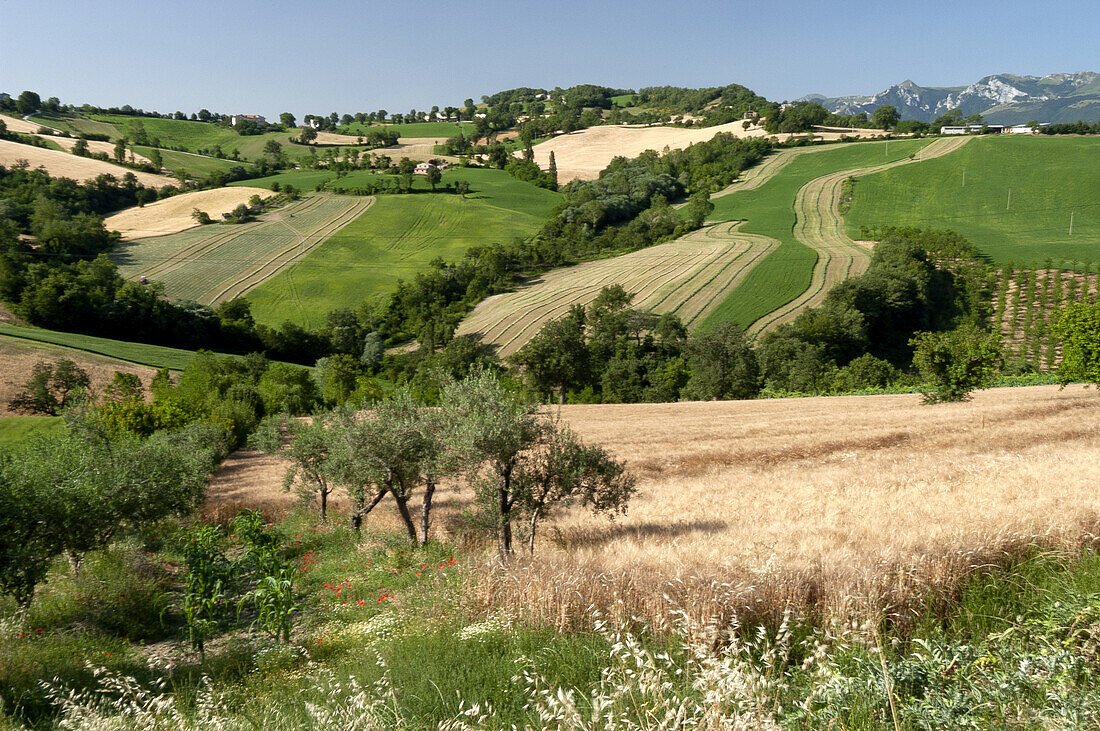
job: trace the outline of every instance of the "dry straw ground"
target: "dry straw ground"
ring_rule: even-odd
[[[41,148],[0,139],[0,164],[10,168],[21,160],[26,160],[31,168],[43,167],[52,177],[66,177],[80,181],[93,179],[104,172],[120,179],[127,173],[132,172],[142,185],[159,188],[169,185],[178,185],[177,181],[167,176],[135,171],[120,166],[94,159],[76,156],[66,152]]]
[[[104,222],[106,229],[120,232],[124,241],[176,233],[199,225],[192,216],[193,210],[198,209],[207,213],[215,220],[219,220],[222,214],[231,211],[239,205],[245,204],[253,194],[268,198],[272,192],[263,188],[241,187],[228,187],[181,194],[140,207],[130,208],[108,217]]]
[[[554,151],[559,183],[564,184],[574,179],[591,180],[599,177],[599,173],[617,156],[632,158],[647,150],[682,149],[694,143],[709,140],[719,133],[731,134],[736,137],[770,137],[762,126],[755,125],[745,129],[741,121],[708,127],[692,128],[618,125],[598,126],[558,136],[534,146],[534,161],[544,170],[548,169],[550,153]],[[844,130],[825,128],[814,132],[814,138],[822,140],[837,140],[843,136],[860,137],[871,137],[884,135],[883,130]],[[783,141],[803,136],[783,134],[775,137]]]
[[[8,402],[23,390],[23,386],[32,375],[35,364],[43,361],[54,364],[62,359],[72,360],[89,374],[93,391],[100,393],[113,377],[116,371],[137,374],[141,379],[144,386],[148,387],[155,373],[154,369],[76,350],[7,337],[0,338],[0,417],[14,415],[8,407]]]
[[[739,613],[744,621],[769,616],[788,604],[820,612],[886,611],[902,622],[925,603],[943,600],[967,575],[1003,562],[1033,542],[1076,546],[1094,539],[1100,524],[1100,492],[1095,487],[1100,464],[1100,395],[1080,387],[1001,389],[978,393],[973,401],[957,405],[921,406],[917,395],[850,397],[645,405],[572,406],[561,409],[562,418],[588,441],[600,443],[625,460],[639,478],[639,490],[627,516],[613,523],[574,511],[544,529],[537,553],[501,570],[487,563],[468,596],[475,610],[508,610],[560,628],[587,620],[589,605],[616,608],[658,622],[675,602],[701,618]],[[240,482],[225,474],[215,477],[208,506],[289,504],[279,485],[283,469],[274,461],[244,455],[226,469],[248,476]],[[451,490],[443,493],[437,525],[445,536],[467,499]],[[390,506],[370,517],[374,526],[396,527]]]

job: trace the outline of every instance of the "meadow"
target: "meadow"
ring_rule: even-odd
[[[23,442],[40,434],[55,434],[63,432],[65,428],[64,420],[60,417],[38,416],[7,416],[0,419],[0,448],[9,447]]]
[[[344,127],[339,127],[337,131],[341,134],[355,136],[384,129],[393,129],[397,131],[401,138],[447,138],[456,136],[461,132],[468,137],[474,133],[474,124],[470,122],[415,122],[404,124],[364,125],[357,123]]]
[[[157,368],[167,368],[173,370],[182,370],[194,356],[194,352],[175,348],[102,338],[93,336],[4,323],[0,323],[0,335],[15,338],[57,345],[72,349],[101,355],[122,361]]]
[[[166,295],[211,305],[240,295],[307,255],[323,241],[369,208],[374,199],[327,196],[311,196],[277,211],[267,214],[260,220],[242,224],[217,224],[194,228],[179,233],[119,243],[112,254],[121,275],[133,279],[143,276],[164,284]]]
[[[447,262],[459,259],[468,248],[477,244],[504,243],[534,234],[559,201],[559,195],[513,179],[502,171],[465,169],[445,171],[444,182],[459,178],[471,182],[471,193],[465,198],[451,194],[380,195],[368,212],[326,240],[309,256],[247,293],[256,321],[276,326],[287,320],[306,326],[320,326],[327,311],[342,307],[355,309],[364,299],[392,291],[399,278],[409,279],[439,256]]]
[[[743,189],[714,199],[715,209],[707,220],[711,222],[744,220],[740,231],[769,237],[779,241],[781,245],[749,272],[741,284],[718,305],[700,326],[706,328],[730,320],[747,327],[795,299],[809,289],[818,256],[815,250],[796,239],[794,228],[798,221],[794,206],[800,190],[812,180],[843,171],[904,160],[930,143],[925,140],[895,140],[888,142],[871,142],[822,148],[793,157],[768,180],[751,189]]]
[[[911,225],[956,230],[995,262],[1013,261],[1019,267],[1052,259],[1078,268],[1086,262],[1099,260],[1096,244],[1100,243],[1100,204],[1095,197],[1100,185],[1100,143],[1090,137],[981,136],[950,157],[929,161],[917,166],[900,168],[858,178],[854,187],[854,200],[845,221],[849,235],[858,238],[862,227],[876,228],[885,225]],[[1068,229],[1073,218],[1073,236]]]

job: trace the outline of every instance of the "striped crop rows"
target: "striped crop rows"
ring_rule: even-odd
[[[795,299],[752,324],[749,329],[750,334],[757,334],[795,318],[801,310],[820,305],[831,288],[846,278],[863,273],[869,265],[871,252],[868,247],[849,238],[843,230],[843,222],[838,209],[843,182],[850,177],[870,174],[923,159],[930,159],[953,152],[969,141],[971,137],[959,137],[933,141],[923,149],[919,158],[907,158],[875,166],[832,173],[812,180],[800,189],[794,202],[796,221],[793,232],[796,239],[817,251],[818,259],[814,267],[809,288]]]
[[[350,198],[326,196],[312,196],[288,207],[265,216],[263,220],[240,225],[208,226],[173,235],[135,241],[122,248],[118,258],[120,273],[129,278],[145,277],[163,283],[169,296],[212,305],[241,295],[301,258],[362,213],[373,203],[374,198]]]
[[[477,335],[484,342],[496,346],[501,357],[513,353],[529,340],[548,322],[564,315],[574,305],[588,305],[605,286],[617,284],[636,297],[633,306],[661,313],[671,312],[679,315],[689,327],[694,327],[736,286],[750,269],[779,244],[774,239],[738,232],[736,223],[724,223],[699,230],[674,241],[615,258],[590,262],[552,271],[514,292],[491,297],[481,303],[459,327],[459,335]]]

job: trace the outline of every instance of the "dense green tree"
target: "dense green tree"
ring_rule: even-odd
[[[38,93],[26,90],[20,93],[16,101],[16,111],[23,115],[28,115],[38,111],[41,105],[41,100]]]
[[[1057,376],[1060,383],[1082,382],[1095,384],[1100,388],[1100,304],[1090,304],[1086,302],[1068,304],[1057,315],[1053,324],[1053,330],[1062,346],[1062,359],[1057,371]]]
[[[532,387],[543,396],[558,391],[559,403],[564,403],[568,389],[580,387],[588,378],[588,351],[585,333],[586,314],[583,307],[575,305],[567,315],[546,325],[518,351],[511,358],[512,362],[524,369],[525,376]]]
[[[897,109],[892,105],[881,105],[875,109],[872,115],[871,122],[875,128],[887,130],[893,129],[897,125],[900,120],[900,115]]]
[[[286,112],[282,112],[279,117],[281,126],[288,130],[293,129],[296,125],[296,118],[292,113]]]
[[[735,324],[726,322],[711,330],[698,332],[687,340],[688,367],[691,374],[682,394],[684,398],[693,400],[738,399],[752,398],[760,391],[760,369],[750,341],[742,328]]]
[[[928,404],[969,400],[972,390],[988,387],[996,370],[996,366],[1001,354],[999,337],[970,325],[964,325],[952,331],[918,333],[913,339],[914,352],[913,363],[925,381],[924,401]]]

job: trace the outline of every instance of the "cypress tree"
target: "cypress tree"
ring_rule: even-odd
[[[549,173],[556,188],[558,184],[558,174],[555,156],[554,152],[551,150],[549,158]]]

